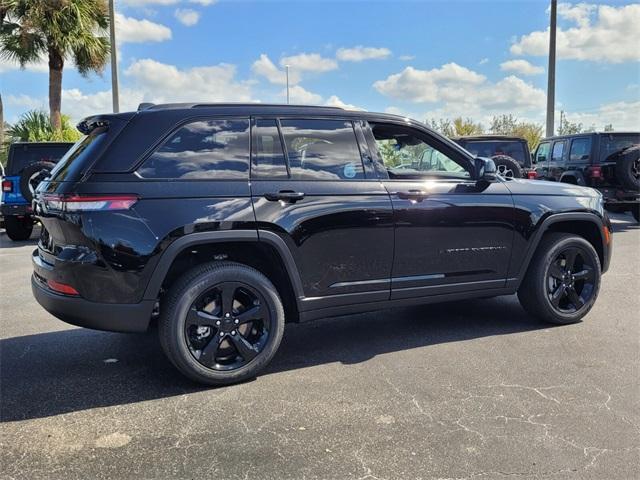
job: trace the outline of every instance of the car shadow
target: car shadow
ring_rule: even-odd
[[[28,240],[20,241],[14,241],[9,238],[4,230],[0,230],[0,249],[11,248],[15,248],[22,247],[30,245],[36,246],[38,244],[40,233],[40,228],[36,226],[33,230],[32,234]]]
[[[5,422],[44,417],[88,409],[133,403],[170,397],[207,389],[182,376],[166,359],[154,334],[122,334],[73,329],[5,339],[0,341],[0,419]],[[548,327],[527,316],[513,296],[500,298],[391,309],[372,313],[326,319],[304,324],[288,324],[278,355],[258,379],[284,372],[330,363],[357,364],[383,354],[445,343],[499,335],[515,334]]]

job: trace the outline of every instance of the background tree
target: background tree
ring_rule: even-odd
[[[523,138],[527,141],[530,151],[533,152],[540,142],[543,137],[544,128],[542,124],[539,124],[531,122],[523,122],[518,123],[515,127],[512,134],[519,137]]]
[[[18,121],[7,129],[7,135],[11,141],[26,141],[31,142],[54,141],[77,141],[82,135],[75,129],[67,115],[61,115],[61,127],[58,131],[53,129],[49,118],[46,112],[38,110],[32,110],[23,114]]]
[[[107,32],[108,24],[108,9],[106,0],[0,0],[0,14],[2,21],[0,27],[0,57],[19,62],[21,66],[39,61],[46,56],[48,60],[49,72],[49,96],[50,122],[54,130],[59,131],[62,127],[61,109],[62,79],[65,60],[71,59],[82,75],[87,75],[93,72],[100,73],[106,64],[110,50]]]
[[[564,112],[561,112],[561,120],[557,132],[558,135],[568,135],[573,134],[580,133],[584,131],[582,123],[572,122],[568,120]]]
[[[445,136],[450,137],[455,136],[455,130],[452,123],[449,119],[442,119],[442,118],[438,120],[432,119],[424,122],[433,130]]]
[[[517,126],[518,122],[517,118],[510,114],[506,115],[494,116],[491,121],[490,132],[496,135],[512,135]]]

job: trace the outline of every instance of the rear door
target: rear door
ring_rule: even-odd
[[[388,193],[375,176],[366,144],[356,139],[361,133],[359,123],[347,118],[318,118],[263,117],[253,119],[253,144],[251,182],[252,198],[259,230],[273,232],[285,242],[291,252],[300,275],[304,294],[303,309],[307,310],[360,302],[385,300],[389,298],[393,243],[393,223],[392,206]]]
[[[392,277],[392,299],[397,299],[504,287],[510,259],[513,235],[513,205],[510,193],[502,181],[479,185],[472,177],[471,161],[459,151],[423,130],[404,125],[372,121],[368,135],[383,177],[382,182],[390,193],[394,210],[395,232],[395,244]]]
[[[559,181],[562,175],[567,169],[567,159],[568,157],[567,140],[557,140],[553,142],[549,164],[549,172],[548,174],[549,178]]]

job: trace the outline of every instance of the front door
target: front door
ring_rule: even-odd
[[[455,148],[419,129],[397,124],[372,122],[367,133],[381,168],[384,184],[391,196],[394,211],[395,233],[394,260],[392,274],[392,299],[404,298],[505,287],[514,231],[514,210],[510,192],[501,180],[483,184],[472,180],[472,165],[468,158]]]
[[[388,193],[375,176],[365,141],[358,142],[356,135],[362,135],[359,125],[348,119],[283,118],[254,118],[253,129],[253,157],[251,177],[252,198],[259,229],[272,231],[285,242],[291,252],[300,274],[304,297],[301,302],[304,311],[359,302],[389,300],[393,247],[393,211]]]

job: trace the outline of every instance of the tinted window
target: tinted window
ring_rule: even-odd
[[[195,121],[180,128],[167,139],[144,163],[138,172],[143,178],[214,179],[243,179],[248,178],[250,141],[249,132],[249,121],[244,119],[217,119]]]
[[[27,144],[21,145],[13,145],[7,168],[7,175],[14,175],[18,174],[25,168],[34,163],[42,161],[56,163],[63,157],[72,146],[71,143],[58,144],[52,143],[48,145],[31,145]]]
[[[552,156],[552,160],[557,161],[562,161],[563,154],[564,150],[564,142],[562,141],[560,142],[555,142],[553,146]]]
[[[467,141],[462,144],[462,146],[476,157],[492,157],[496,155],[506,155],[516,160],[519,164],[523,165],[527,162],[525,149],[523,143],[518,141]]]
[[[449,156],[425,141],[419,133],[405,127],[382,124],[373,124],[373,133],[379,153],[390,178],[407,178],[439,176],[468,178],[470,176],[466,169]]]
[[[96,128],[88,135],[84,137],[71,147],[54,168],[51,173],[51,179],[55,181],[63,181],[75,177],[95,159],[98,153],[107,140],[108,134],[107,128]]]
[[[591,138],[580,138],[578,139],[574,139],[571,144],[570,155],[570,160],[579,162],[580,161],[586,161],[589,159],[591,148]]]
[[[252,178],[263,178],[280,179],[288,177],[284,154],[276,120],[264,120],[258,119],[255,124],[255,147],[255,160],[252,169]]]
[[[348,180],[365,178],[360,154],[352,122],[337,120],[282,120],[281,122],[282,131],[286,147],[291,175],[291,179],[310,180],[332,180],[343,179]]]
[[[544,162],[548,160],[549,159],[550,143],[541,143],[538,147],[537,151],[536,152],[536,162]]]

